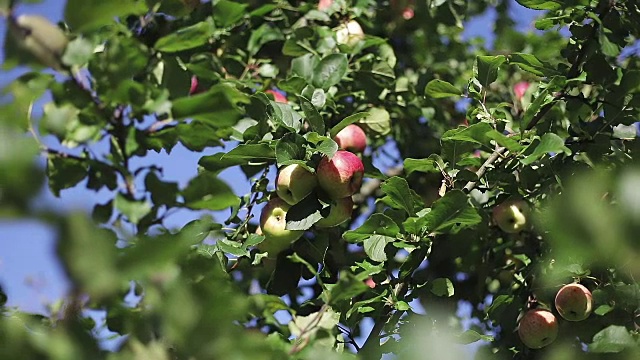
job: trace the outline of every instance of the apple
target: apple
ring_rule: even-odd
[[[325,228],[330,227],[334,227],[339,225],[350,219],[353,211],[353,207],[354,203],[350,196],[344,198],[332,201],[330,205],[330,211],[327,217],[320,220],[315,223],[316,227]]]
[[[524,345],[532,349],[538,349],[546,346],[552,343],[556,338],[558,334],[558,325],[557,318],[549,311],[541,309],[535,309],[531,310],[528,310],[519,322],[518,333],[519,336]]]
[[[262,251],[267,251],[271,257],[289,247],[291,244],[302,236],[304,232],[303,230],[292,230],[286,229],[286,213],[290,209],[290,205],[283,200],[277,197],[273,197],[265,206],[262,210],[260,218],[260,228],[265,239],[262,243],[258,244],[258,248]]]
[[[366,147],[367,143],[367,138],[365,132],[358,126],[354,124],[350,124],[341,130],[335,135],[334,139],[340,148],[346,150],[356,153],[360,153],[364,151]]]
[[[338,200],[353,195],[361,186],[364,174],[364,166],[360,158],[356,155],[348,151],[338,150],[330,160],[328,157],[323,157],[318,165],[317,172],[318,183],[331,199]]]
[[[336,35],[336,40],[338,44],[345,44],[353,48],[359,42],[364,39],[364,32],[360,24],[355,20],[350,20],[345,24],[341,25],[335,29]]]
[[[323,11],[329,8],[330,8],[333,3],[333,0],[320,0],[317,8],[318,10]]]
[[[527,81],[522,81],[517,83],[513,86],[513,90],[516,98],[518,100],[522,99],[523,97],[530,85]]]
[[[294,205],[303,199],[313,191],[317,184],[316,176],[303,167],[297,164],[291,164],[281,169],[276,180],[276,192],[279,197],[290,205]]]
[[[266,90],[265,93],[272,94],[275,102],[284,103],[288,103],[288,99],[281,93],[277,91],[273,90]]]
[[[561,317],[569,321],[582,321],[589,317],[593,306],[593,301],[591,292],[584,286],[580,284],[575,283],[563,286],[556,295],[555,300],[555,305],[557,310]]]
[[[21,15],[16,18],[12,16],[9,17],[9,31],[14,38],[19,46],[28,51],[38,59],[44,65],[59,71],[63,69],[61,58],[65,51],[68,43],[68,39],[65,34],[59,27],[52,23],[45,17],[37,15]]]
[[[505,233],[519,233],[530,225],[530,208],[527,202],[521,199],[510,199],[496,206],[493,210],[493,220]]]
[[[191,82],[190,86],[189,95],[194,95],[200,93],[201,93],[205,90],[200,87],[198,78],[195,75],[191,77]]]

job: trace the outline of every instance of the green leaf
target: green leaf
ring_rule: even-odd
[[[291,63],[291,71],[293,75],[296,75],[306,80],[307,83],[312,83],[314,74],[314,69],[318,68],[319,61],[317,56],[313,54],[308,53],[301,56],[294,58]]]
[[[114,200],[114,207],[121,213],[126,216],[131,223],[136,224],[145,216],[151,211],[151,205],[147,202],[143,200],[135,200],[131,199],[120,193],[118,193]]]
[[[114,22],[114,18],[119,17],[123,18],[129,15],[143,15],[149,10],[144,0],[68,0],[65,7],[64,14],[65,21],[73,31],[77,33],[86,32]]]
[[[434,79],[429,82],[426,86],[424,91],[427,96],[434,98],[443,98],[455,96],[462,96],[462,91],[451,84],[443,80],[438,79]]]
[[[389,236],[381,235],[372,235],[364,240],[364,248],[365,252],[369,257],[373,261],[383,262],[387,260],[387,256],[385,252],[385,246],[389,243],[393,242],[394,238]]]
[[[307,99],[303,97],[299,97],[300,101],[300,105],[310,126],[312,130],[320,134],[325,134],[325,125],[324,120],[312,102]]]
[[[191,180],[182,192],[185,202],[185,206],[194,209],[223,210],[233,206],[237,206],[241,199],[235,195],[230,187],[226,183],[219,179],[214,174],[203,172]]]
[[[589,352],[598,353],[617,353],[638,346],[634,338],[624,326],[611,325],[594,335],[592,343],[588,345]]]
[[[203,122],[217,128],[234,126],[241,117],[242,112],[237,105],[240,103],[249,104],[249,97],[232,87],[222,84],[211,87],[207,92],[193,96],[176,99],[173,103],[172,114],[175,119],[179,119],[192,118]]]
[[[558,1],[544,0],[516,0],[519,4],[525,7],[536,10],[555,10],[559,9],[562,5]]]
[[[297,132],[301,129],[302,125],[302,116],[296,111],[293,108],[290,104],[286,104],[273,101],[270,101],[271,107],[270,116],[273,121],[278,124],[293,132]]]
[[[221,159],[226,162],[231,160],[238,161],[242,160],[246,163],[257,161],[272,161],[276,160],[275,151],[268,144],[262,143],[257,144],[241,144],[222,156]]]
[[[361,242],[374,235],[384,235],[390,237],[395,237],[400,231],[399,227],[389,216],[379,213],[373,213],[362,225],[356,229],[345,232],[343,236],[348,242]]]
[[[515,53],[510,55],[508,59],[510,64],[515,64],[523,70],[538,76],[546,76],[550,77],[559,73],[558,71],[552,68],[549,64],[545,63],[538,59],[535,55],[522,53]]]
[[[62,157],[50,156],[47,162],[47,173],[49,180],[49,187],[52,193],[56,196],[60,196],[60,190],[71,188],[75,186],[86,177],[88,173],[88,169],[87,165],[80,161],[75,159]]]
[[[330,137],[333,138],[337,135],[337,133],[349,125],[357,122],[369,115],[369,113],[365,112],[360,112],[348,116],[342,120],[337,124],[330,130]]]
[[[390,133],[391,129],[391,124],[390,115],[386,109],[382,108],[372,108],[368,110],[368,114],[359,122],[365,125],[371,130],[381,135],[386,135]]]
[[[178,193],[178,184],[175,182],[165,182],[160,180],[154,171],[150,171],[145,178],[145,186],[146,190],[151,194],[151,199],[155,205],[173,205],[176,200],[176,196]]]
[[[437,296],[446,297],[450,297],[454,295],[454,287],[452,281],[447,278],[437,278],[430,282],[431,286],[431,292]]]
[[[289,133],[284,136],[277,142],[275,150],[277,164],[280,166],[292,160],[304,160],[306,153],[305,148],[306,140],[301,135],[293,133]]]
[[[440,156],[436,154],[431,154],[428,158],[420,159],[406,158],[404,161],[404,169],[407,174],[408,175],[414,172],[435,173],[439,173],[445,169],[445,165],[444,162]]]
[[[512,152],[519,152],[523,147],[515,140],[504,135],[495,130],[489,123],[481,122],[467,127],[459,127],[445,132],[442,136],[442,142],[459,141],[474,143],[483,145],[489,148],[493,148],[491,141],[495,141],[497,144],[505,147]]]
[[[529,165],[544,156],[551,152],[554,153],[559,153],[563,152],[567,155],[571,155],[571,150],[564,145],[564,140],[557,135],[553,133],[544,134],[539,143],[532,143],[530,147],[536,146],[535,147],[532,152],[525,158],[520,161],[525,165]]]
[[[163,52],[171,53],[190,49],[207,44],[215,29],[213,24],[209,21],[202,21],[193,25],[179,29],[175,32],[158,39],[154,46],[156,50]]]
[[[491,336],[480,334],[473,330],[467,330],[460,334],[455,337],[455,340],[457,343],[467,345],[481,340],[484,341],[491,342],[495,339]]]
[[[492,82],[496,81],[499,68],[506,60],[506,57],[502,55],[495,56],[477,56],[474,70],[475,76],[483,87],[488,87]]]
[[[456,233],[462,229],[472,227],[480,223],[482,219],[475,208],[469,202],[468,196],[460,190],[452,190],[447,193],[441,198],[434,202],[430,211],[423,216],[417,219],[411,218],[405,222],[405,228],[412,233],[420,233],[423,226],[428,233]]]
[[[601,305],[594,310],[594,312],[596,315],[603,316],[614,310],[614,307],[610,306],[611,305],[603,304],[605,305]]]
[[[328,298],[329,300],[328,304],[332,305],[344,300],[352,300],[369,289],[367,285],[360,279],[350,272],[346,271],[341,271],[336,284],[329,287],[329,294]]]
[[[250,33],[251,35],[247,45],[247,48],[252,55],[256,55],[262,46],[272,41],[284,40],[284,36],[282,32],[279,28],[272,26],[268,23],[265,23]]]
[[[213,17],[217,25],[221,27],[227,27],[233,25],[239,21],[245,16],[246,12],[247,4],[241,4],[237,2],[233,1],[225,0],[218,0],[215,4],[213,10]]]
[[[381,189],[396,206],[406,211],[409,216],[415,216],[415,204],[408,184],[406,180],[400,177],[395,176],[383,182],[380,187]]]
[[[323,58],[314,69],[313,79],[312,82],[315,87],[327,90],[332,86],[338,84],[347,73],[348,65],[347,54],[332,54]]]
[[[95,46],[92,42],[80,36],[75,39],[69,42],[65,50],[62,60],[63,63],[68,66],[82,66],[88,63],[93,55]]]

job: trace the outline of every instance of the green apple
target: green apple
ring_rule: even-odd
[[[338,44],[345,44],[351,47],[353,47],[359,43],[360,41],[364,39],[364,32],[360,24],[355,20],[351,20],[346,23],[341,25],[335,29],[336,35],[336,40]]]
[[[68,39],[62,30],[44,17],[36,15],[21,15],[16,18],[12,17],[9,18],[9,30],[19,46],[30,52],[33,55],[44,65],[57,70],[62,70],[61,58],[65,50],[68,43]]]
[[[563,286],[556,295],[555,300],[555,305],[557,310],[561,317],[569,321],[582,321],[589,317],[593,306],[593,301],[591,292],[584,286],[580,284],[575,283]]]
[[[340,149],[350,151],[356,153],[360,153],[364,151],[366,147],[367,143],[367,138],[365,132],[358,126],[354,124],[350,124],[337,133],[334,139],[338,145]]]
[[[528,348],[537,349],[544,347],[552,343],[557,338],[558,332],[558,325],[557,318],[549,311],[541,309],[535,309],[531,310],[528,310],[520,320],[518,330],[518,334],[521,340]]]
[[[493,213],[492,215],[494,223],[503,231],[507,233],[518,233],[530,226],[530,208],[527,202],[521,199],[510,199],[498,205],[493,209]]]
[[[328,157],[323,157],[318,165],[317,172],[318,183],[331,199],[338,200],[350,196],[357,192],[362,184],[364,173],[364,166],[360,158],[351,152],[338,150],[330,160]]]
[[[283,200],[277,197],[273,197],[265,206],[262,210],[260,218],[260,227],[262,234],[266,239],[257,247],[262,251],[267,251],[271,257],[289,247],[295,241],[303,235],[304,231],[300,230],[291,230],[286,228],[286,213],[290,209],[290,205]]]
[[[314,226],[322,228],[334,227],[339,225],[350,219],[353,211],[353,207],[354,203],[351,197],[348,197],[332,201],[330,205],[330,211],[328,216],[316,222]]]
[[[290,205],[296,204],[310,194],[317,185],[316,175],[310,172],[305,168],[297,164],[291,164],[281,169],[276,180],[276,192],[279,197]]]

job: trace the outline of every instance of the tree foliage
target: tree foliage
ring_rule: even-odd
[[[636,1],[596,0],[401,1],[335,0],[327,7],[300,1],[67,0],[60,29],[70,41],[59,56],[47,57],[44,64],[60,71],[42,71],[43,57],[10,27],[5,42],[5,70],[22,64],[32,67],[5,87],[0,122],[0,215],[5,218],[31,218],[48,224],[57,234],[57,253],[73,286],[62,304],[43,316],[0,307],[0,358],[103,359],[206,359],[210,358],[303,359],[379,358],[388,352],[404,358],[476,356],[480,358],[637,358],[640,308],[640,243],[640,170],[635,126],[640,114],[640,62],[632,50],[640,33],[640,7]],[[297,163],[313,171],[322,157],[336,154],[336,133],[354,122],[366,130],[370,146],[362,156],[366,182],[353,198],[356,206],[351,220],[335,228],[317,228],[322,204],[314,194],[292,208],[287,218],[290,227],[306,232],[285,251],[273,255],[260,249],[265,237],[256,233],[259,210],[273,195],[276,168]],[[594,311],[580,323],[561,322],[557,341],[541,350],[526,349],[516,332],[519,317],[530,308],[554,310],[554,297],[560,286],[578,281],[593,291]],[[161,166],[139,161],[153,153],[170,153],[181,146],[200,157],[197,174],[184,185],[165,180]],[[63,212],[34,201],[44,183],[58,197],[71,188],[86,188],[87,194],[109,194],[106,203],[96,203],[92,213]],[[491,213],[501,203],[522,198],[532,207],[533,226],[511,234],[498,227]],[[463,35],[465,22],[488,11],[495,13],[493,46]],[[536,31],[519,33],[512,15],[517,6],[537,10]],[[105,329],[125,337],[116,349],[103,350],[95,334]],[[239,169],[252,190],[237,195],[225,170]],[[339,28],[355,18],[366,34],[339,41]],[[193,221],[172,227],[171,214],[188,210]],[[106,312],[106,324],[93,324],[84,310]],[[277,101],[268,90],[285,92],[287,102]],[[25,38],[45,32],[34,26]],[[0,290],[0,306],[7,300]]]

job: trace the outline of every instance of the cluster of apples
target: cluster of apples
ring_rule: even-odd
[[[364,172],[364,165],[356,153],[361,153],[366,147],[367,141],[365,133],[359,126],[352,124],[339,131],[334,138],[340,149],[331,158],[324,156],[313,173],[303,166],[298,164],[287,165],[280,169],[276,181],[276,196],[271,198],[261,212],[260,221],[260,233],[265,236],[265,240],[260,245],[260,250],[269,252],[271,256],[285,249],[302,236],[304,230],[294,230],[286,228],[286,215],[290,208],[314,192],[321,193],[319,199],[326,199],[329,207],[328,215],[317,221],[314,225],[319,228],[324,228],[338,226],[351,218],[354,204],[351,196],[361,188]],[[316,191],[319,187],[322,191]]]
[[[518,330],[519,337],[527,348],[538,349],[544,347],[552,343],[557,338],[558,332],[558,321],[555,315],[551,311],[543,309],[533,309],[527,311],[520,320]],[[560,316],[567,321],[581,321],[587,319],[591,313],[593,305],[592,293],[584,286],[578,283],[574,283],[563,286],[557,293],[555,299],[555,307]]]

